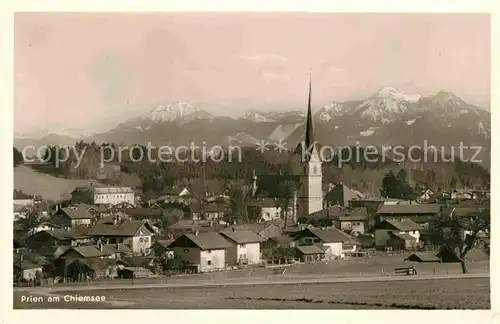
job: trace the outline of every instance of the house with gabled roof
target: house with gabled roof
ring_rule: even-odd
[[[97,241],[103,244],[115,244],[122,243],[128,246],[134,254],[149,254],[154,230],[147,220],[124,220],[117,216],[111,216],[100,220],[92,227],[88,234]]]
[[[367,227],[368,215],[366,207],[359,207],[357,208],[351,208],[344,210],[343,214],[339,216],[340,229],[345,232],[350,233],[353,235],[361,234],[365,234],[366,229]]]
[[[74,246],[88,244],[92,242],[92,238],[87,235],[88,229],[86,231],[80,227],[76,227],[69,230],[61,229],[43,230],[36,233],[30,236],[26,240],[26,242],[29,247],[33,249],[39,249],[45,247]]]
[[[439,204],[403,204],[389,205],[383,204],[385,205],[381,205],[377,211],[377,217],[380,222],[387,219],[410,220],[420,224],[424,224],[440,216],[443,210],[443,205]]]
[[[69,206],[71,207],[60,208],[55,214],[54,220],[55,224],[59,225],[64,228],[70,228],[79,225],[83,225],[90,226],[96,217],[90,212],[89,208],[78,206]]]
[[[338,257],[342,256],[346,251],[355,251],[360,244],[357,240],[345,233],[335,228],[306,228],[298,236],[300,244],[298,245],[309,245],[314,244],[326,247],[327,258]]]
[[[403,250],[415,246],[419,242],[421,226],[410,220],[405,220],[401,221],[394,219],[386,219],[375,226],[375,247],[381,249],[390,246],[394,249],[399,250]]]
[[[228,241],[232,243],[232,247],[228,249],[226,262],[229,266],[257,264],[261,263],[261,243],[267,240],[250,230],[239,230],[231,229],[231,230],[219,232],[221,235],[225,237]]]
[[[261,222],[257,223],[241,224],[227,225],[224,230],[234,229],[238,231],[244,230],[248,230],[252,231],[256,234],[264,238],[268,238],[280,236],[283,230],[282,229],[278,222]]]
[[[349,205],[349,201],[354,200],[359,200],[365,198],[363,194],[356,190],[353,190],[349,188],[342,183],[336,185],[325,195],[324,200],[325,207],[335,206],[339,206],[346,207]]]
[[[190,234],[183,234],[168,246],[183,262],[186,269],[190,269],[196,272],[206,272],[226,269],[227,265],[226,257],[229,249],[234,246],[223,236],[216,232],[197,232]]]

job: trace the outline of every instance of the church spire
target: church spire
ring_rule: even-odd
[[[314,141],[313,134],[312,114],[311,107],[311,77],[310,75],[309,84],[308,105],[307,118],[306,125],[305,144],[306,148],[310,148]]]

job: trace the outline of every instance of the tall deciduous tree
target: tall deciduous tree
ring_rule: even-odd
[[[480,233],[484,233],[487,239],[490,237],[490,211],[485,209],[486,210],[480,210],[472,214],[464,216],[453,216],[440,219],[438,222],[442,242],[441,249],[441,253],[447,252],[455,254],[460,261],[463,273],[467,273],[467,268],[465,258],[468,252],[475,247]]]

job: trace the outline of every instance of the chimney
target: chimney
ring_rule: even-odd
[[[199,235],[199,231],[197,230],[195,230],[194,233],[195,236],[198,236]]]

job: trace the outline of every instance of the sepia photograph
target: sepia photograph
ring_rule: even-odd
[[[491,19],[489,13],[233,12],[18,12],[14,14],[13,255],[13,309],[263,309],[403,310],[490,309],[491,59]]]

